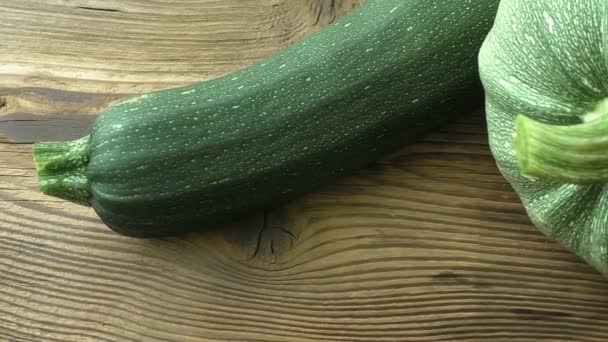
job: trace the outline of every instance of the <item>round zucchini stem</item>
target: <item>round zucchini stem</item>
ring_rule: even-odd
[[[597,106],[595,110],[585,115],[582,123],[571,125],[554,125],[540,122],[520,114],[516,120],[516,134],[514,142],[518,165],[523,174],[531,176],[574,184],[587,185],[608,183],[608,100],[604,100]]]
[[[37,172],[39,187],[44,194],[64,199],[72,202],[89,206],[90,190],[90,183],[87,177],[86,172],[90,154],[89,145],[90,136],[87,136],[73,141],[63,142],[43,142],[34,144],[34,158]]]

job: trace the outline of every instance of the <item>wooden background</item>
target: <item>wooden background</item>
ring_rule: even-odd
[[[608,341],[608,281],[578,259],[540,234],[529,222],[515,193],[498,172],[487,147],[483,112],[464,113],[461,119],[416,145],[410,146],[349,178],[276,211],[204,233],[169,239],[139,240],[119,236],[101,224],[92,210],[39,194],[31,155],[32,141],[73,139],[86,133],[96,114],[114,101],[131,94],[212,78],[252,63],[327,25],[361,1],[343,0],[0,0],[0,255],[0,341],[510,341]]]

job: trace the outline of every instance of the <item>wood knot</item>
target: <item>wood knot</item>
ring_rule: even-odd
[[[261,262],[267,264],[272,264],[276,263],[278,259],[284,256],[293,249],[296,243],[297,237],[294,231],[293,222],[289,217],[285,209],[280,209],[273,211],[264,211],[256,216],[249,218],[231,226],[228,230],[229,239],[231,244],[243,252],[248,262]]]
[[[8,102],[6,98],[4,97],[0,97],[0,111],[2,111],[6,110],[8,106]]]

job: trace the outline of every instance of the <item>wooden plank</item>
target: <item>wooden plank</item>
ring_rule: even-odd
[[[31,151],[33,141],[75,138],[87,131],[95,116],[108,105],[129,94],[216,77],[260,59],[331,22],[360,2],[355,0],[152,0],[90,0],[0,1],[3,19],[0,23],[0,237],[0,341],[524,341],[608,341],[608,288],[606,280],[570,253],[544,237],[530,223],[515,193],[497,170],[489,151],[482,110],[470,113],[416,145],[410,146],[337,183],[280,209],[208,231],[175,238],[140,240],[119,236],[104,226],[90,209],[42,195],[37,190]]]

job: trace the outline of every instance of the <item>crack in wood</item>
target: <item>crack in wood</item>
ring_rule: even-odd
[[[5,120],[0,120],[0,123],[18,122],[39,122],[44,121],[49,119],[46,119],[11,119],[7,119]]]
[[[459,285],[472,286],[476,288],[492,287],[493,285],[490,283],[482,281],[474,281],[470,279],[463,275],[448,271],[444,271],[437,274],[432,275],[431,278],[435,281],[440,282],[444,285]]]
[[[287,234],[294,240],[296,239],[296,236],[294,234],[283,227],[278,227],[279,229]]]
[[[258,255],[262,241],[262,236],[267,226],[267,212],[268,211],[264,210],[263,215],[263,221],[257,237],[256,246],[254,251],[252,255],[248,260],[252,260]]]
[[[118,9],[101,8],[82,6],[77,6],[77,8],[87,10],[99,11],[108,12],[122,12],[122,11]]]
[[[18,142],[3,140],[2,139],[1,141],[2,137],[0,137],[0,144],[15,145],[30,145],[34,143],[32,142]]]

